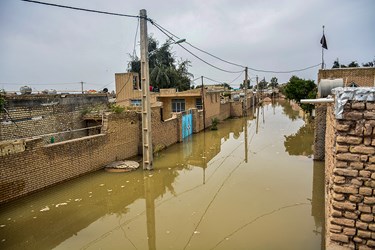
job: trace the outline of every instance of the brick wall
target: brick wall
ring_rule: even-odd
[[[241,117],[243,114],[243,103],[241,102],[236,101],[234,102],[235,101],[231,102],[230,112],[230,116],[233,117]]]
[[[175,143],[180,141],[181,133],[179,126],[179,121],[176,115],[173,117],[163,121],[161,119],[161,111],[160,107],[152,107],[152,117],[151,115],[152,122],[152,132],[153,148],[154,152],[161,150]],[[178,117],[181,119],[181,116]]]
[[[339,245],[353,249],[375,249],[375,223],[374,219],[375,209],[375,102],[366,102],[350,101],[344,106],[343,119],[336,119],[333,113],[333,105],[329,105],[327,111],[326,147],[326,230],[327,248],[333,245]]]
[[[352,68],[330,69],[320,69],[318,75],[318,81],[319,83],[321,79],[333,79],[342,78],[344,82],[345,86],[347,86],[353,82],[357,84],[362,87],[371,87],[375,86],[375,67],[367,67],[365,68]]]
[[[108,104],[108,98],[106,94],[87,94],[83,95],[29,95],[7,96],[5,107],[9,113],[3,112],[0,113],[0,141],[33,136],[63,131],[70,129],[77,129],[86,127],[86,123],[82,118],[82,114],[90,109],[104,109]]]
[[[32,139],[25,140],[25,150],[20,152],[14,152],[0,156],[0,204],[27,194],[98,169],[111,162],[132,157],[138,154],[139,133],[140,135],[138,114],[134,112],[126,112],[121,114],[108,114],[104,120],[105,126],[103,134],[95,135],[52,144],[47,144],[39,137]]]

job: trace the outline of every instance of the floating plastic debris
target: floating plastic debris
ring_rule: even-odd
[[[122,185],[121,188],[124,188],[126,186]]]
[[[33,219],[37,219],[36,215],[35,217],[34,215]]]
[[[56,204],[55,207],[58,208],[56,207],[67,205],[67,203],[58,203],[60,204]]]
[[[194,231],[194,234],[200,234],[200,232],[198,231]]]
[[[2,239],[2,242],[5,242],[6,240],[7,239]]]
[[[82,198],[78,198],[78,199],[73,200],[76,202],[83,200],[82,199]]]
[[[2,228],[6,226],[7,225],[2,224],[1,226],[0,224],[0,228]]]
[[[131,181],[126,181],[128,183]]]
[[[151,174],[147,176],[151,178],[153,175]]]
[[[42,212],[48,211],[51,209],[47,206],[46,206],[39,211]]]
[[[100,184],[99,186],[101,187],[105,185],[106,184]]]
[[[112,189],[107,189],[108,192],[112,192]]]

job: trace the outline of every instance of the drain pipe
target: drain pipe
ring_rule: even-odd
[[[334,99],[332,98],[319,98],[315,99],[301,99],[300,102],[303,103],[313,104],[326,103],[333,103],[334,101]]]

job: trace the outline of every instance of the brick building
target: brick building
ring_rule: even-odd
[[[320,69],[318,75],[318,82],[323,79],[343,79],[344,87],[348,87],[354,84],[359,87],[371,87],[375,86],[375,67],[358,67],[356,68],[346,68],[324,69]]]

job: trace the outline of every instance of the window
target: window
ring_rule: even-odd
[[[196,101],[196,105],[195,105],[198,110],[202,110],[203,109],[202,100],[201,98],[197,98]]]
[[[133,78],[133,88],[134,90],[139,89],[140,89],[139,86],[138,81],[138,77],[134,75]]]
[[[131,100],[131,106],[142,106],[141,100],[139,99],[135,99]]]
[[[181,112],[185,111],[185,99],[172,99],[172,112]]]
[[[351,87],[358,87],[358,85],[354,82],[353,82],[348,86]]]

